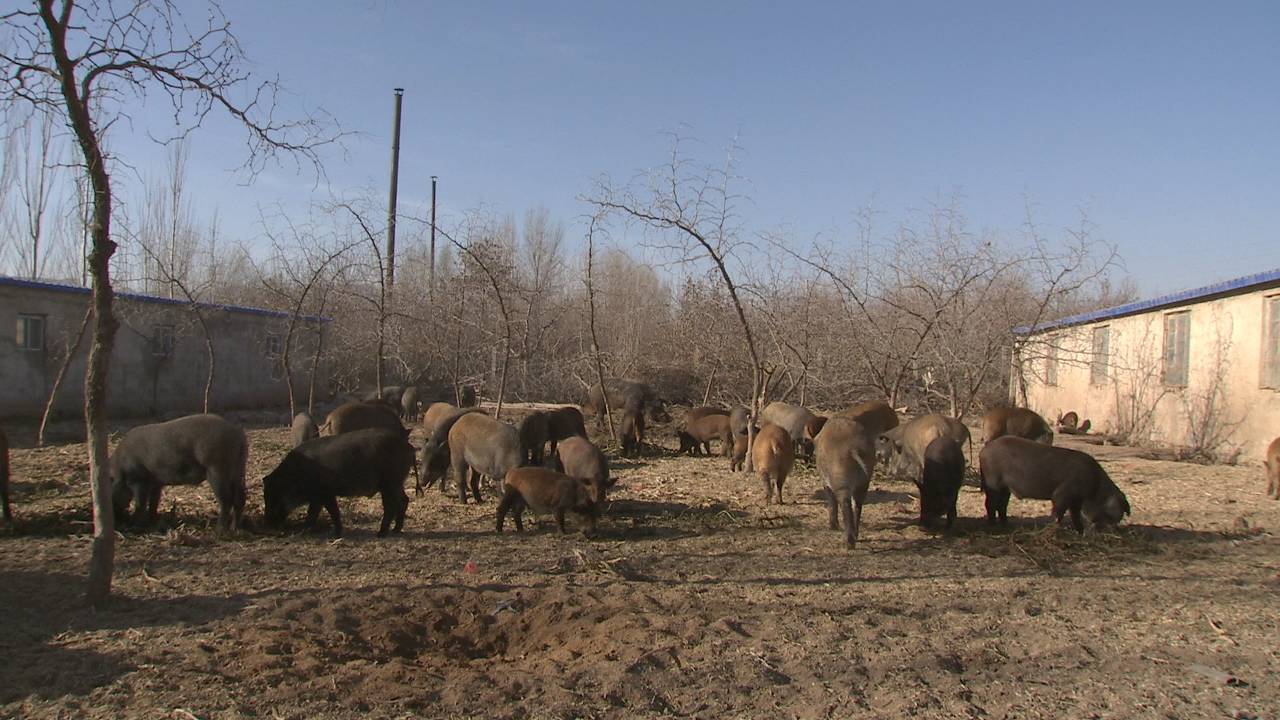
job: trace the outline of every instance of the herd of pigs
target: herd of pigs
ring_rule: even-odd
[[[294,418],[292,432],[293,447],[262,481],[265,525],[280,528],[296,508],[307,505],[306,528],[313,529],[323,508],[330,516],[334,537],[343,533],[338,497],[381,495],[383,510],[378,536],[402,530],[409,499],[404,487],[410,472],[417,474],[416,493],[437,483],[445,494],[451,472],[459,502],[481,502],[481,480],[487,478],[500,492],[495,528],[501,532],[508,513],[522,532],[524,510],[553,515],[562,534],[567,512],[581,516],[592,534],[612,483],[607,456],[588,439],[583,413],[595,417],[597,428],[614,417],[623,456],[640,453],[648,421],[669,422],[664,403],[642,382],[615,380],[591,389],[584,404],[530,412],[514,426],[488,416],[483,409],[436,402],[423,407],[415,388],[379,393],[335,407],[319,427],[303,412]],[[847,547],[855,546],[863,506],[877,462],[893,476],[912,479],[918,487],[920,524],[955,523],[957,499],[968,465],[963,448],[973,449],[969,430],[960,420],[933,413],[902,422],[891,406],[874,400],[825,416],[780,401],[767,404],[752,427],[747,408],[696,407],[689,410],[675,428],[680,453],[709,454],[714,440],[734,471],[741,470],[750,451],[753,472],[763,485],[764,503],[783,502],[783,487],[798,455],[811,459],[824,483],[831,530],[842,530]],[[978,464],[988,523],[1006,523],[1010,496],[1051,501],[1053,517],[1084,533],[1086,519],[1097,529],[1117,524],[1131,511],[1127,498],[1090,454],[1053,445],[1054,431],[1043,417],[1026,408],[995,408],[985,415]],[[219,505],[219,531],[235,531],[241,526],[246,494],[247,437],[243,429],[216,415],[200,414],[132,428],[111,453],[112,500],[117,519],[143,526],[154,524],[164,486],[208,482]],[[0,431],[0,494],[5,522],[10,522],[8,441]],[[1280,499],[1280,441],[1278,437],[1267,450],[1268,495]],[[408,438],[420,414],[425,442],[419,451]]]

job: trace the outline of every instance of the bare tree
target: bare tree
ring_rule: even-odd
[[[748,443],[754,442],[754,428],[761,406],[766,373],[737,284],[728,266],[741,244],[734,209],[735,196],[731,190],[734,174],[733,153],[729,151],[724,166],[693,169],[681,154],[680,137],[674,137],[668,162],[659,170],[652,171],[638,187],[615,188],[608,180],[601,181],[594,194],[584,199],[600,213],[618,213],[628,221],[663,234],[655,240],[655,247],[677,254],[682,262],[694,262],[705,259],[711,262],[735,309],[744,344],[751,359],[753,383]],[[745,471],[752,472],[751,457],[748,453]]]
[[[602,389],[606,387],[604,370],[596,324],[596,310],[594,276],[595,235],[599,217],[594,215],[590,221],[587,236],[586,268],[585,279],[592,357],[598,385]],[[602,405],[611,438],[617,443],[617,437],[607,392],[601,392]]]
[[[290,414],[295,415],[298,411],[291,362],[291,355],[299,325],[309,301],[317,305],[316,315],[322,315],[335,273],[345,268],[339,265],[348,253],[365,240],[359,239],[345,243],[333,243],[333,247],[325,247],[311,230],[299,227],[281,214],[291,244],[288,248],[280,236],[263,220],[264,231],[272,242],[275,258],[273,265],[280,275],[261,275],[261,282],[268,291],[288,308],[289,318],[280,356],[290,404]],[[314,382],[320,355],[320,347],[323,341],[323,332],[319,332],[316,341],[317,346],[313,358],[307,405],[308,412],[314,412]]]
[[[57,157],[59,150],[54,131],[56,117],[50,112],[38,112],[26,118],[21,127],[22,141],[17,144],[22,153],[17,159],[17,191],[20,204],[15,213],[16,224],[21,226],[20,234],[26,242],[18,246],[18,256],[24,260],[29,278],[34,279],[41,277],[47,263],[48,250],[41,245],[46,239],[46,217],[56,185],[58,170]]]
[[[79,5],[73,0],[36,0],[34,9],[11,10],[0,15],[9,44],[0,49],[0,71],[9,105],[23,104],[61,115],[74,134],[93,193],[92,245],[89,255],[94,326],[85,383],[85,404],[94,526],[87,598],[96,605],[109,597],[115,552],[115,533],[109,486],[106,414],[107,372],[117,324],[112,312],[111,257],[117,249],[111,231],[113,189],[102,141],[104,133],[122,116],[129,99],[140,97],[151,87],[170,98],[181,136],[193,131],[215,109],[228,113],[247,128],[248,152],[244,166],[252,173],[282,152],[311,162],[319,170],[318,147],[337,139],[330,124],[314,116],[284,123],[274,118],[278,85],[275,81],[253,82],[231,27],[216,5],[211,7],[203,26],[188,24],[172,0],[100,0]],[[246,87],[248,101],[235,101]]]

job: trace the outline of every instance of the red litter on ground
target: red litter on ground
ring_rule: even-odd
[[[463,571],[466,574],[474,574],[477,572],[478,568],[474,561],[468,561],[464,564]]]

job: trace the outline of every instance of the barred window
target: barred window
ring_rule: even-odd
[[[1262,387],[1280,389],[1280,294],[1264,298],[1264,318],[1262,358]]]
[[[1105,384],[1109,376],[1110,326],[1094,327],[1092,334],[1092,351],[1090,368],[1091,383],[1096,385]]]
[[[1165,385],[1185,387],[1188,383],[1190,311],[1183,311],[1164,315],[1163,357],[1162,362],[1162,381]]]
[[[1058,344],[1059,338],[1050,338],[1046,351],[1044,378],[1046,385],[1050,386],[1054,386],[1058,385]]]
[[[172,354],[176,346],[175,326],[168,324],[161,324],[153,326],[153,332],[151,340],[151,350],[153,355],[160,356],[167,356]]]

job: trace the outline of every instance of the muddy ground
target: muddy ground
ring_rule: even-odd
[[[0,532],[0,717],[118,718],[687,717],[1280,718],[1280,502],[1266,500],[1260,466],[1208,466],[1144,459],[1130,450],[1090,446],[1131,501],[1135,513],[1118,533],[1082,537],[1046,524],[1047,503],[1013,500],[1008,531],[985,527],[981,494],[966,487],[955,532],[926,532],[915,525],[914,485],[876,479],[858,547],[849,552],[827,527],[814,470],[803,466],[786,484],[787,505],[764,508],[758,483],[728,471],[725,459],[674,457],[669,429],[657,429],[658,446],[640,461],[614,461],[618,484],[598,537],[560,536],[546,519],[522,536],[493,533],[495,501],[465,506],[432,490],[412,502],[404,535],[384,540],[373,537],[381,509],[376,499],[344,502],[346,538],[292,532],[214,539],[215,505],[207,486],[166,490],[161,530],[120,536],[114,604],[96,612],[81,604],[90,526],[83,444],[13,451],[15,525]],[[289,431],[284,427],[251,429],[250,518],[261,516],[261,477],[283,454]]]

